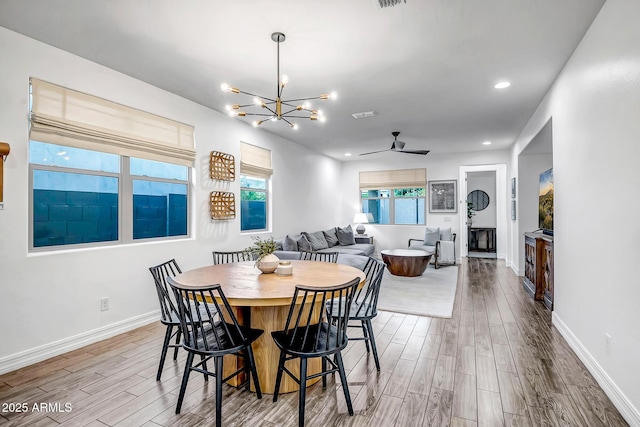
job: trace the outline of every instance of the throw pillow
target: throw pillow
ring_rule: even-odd
[[[311,252],[312,250],[310,242],[307,239],[304,235],[300,235],[296,240],[298,251],[306,251]]]
[[[333,228],[326,231],[323,231],[324,237],[328,244],[328,247],[332,247],[338,245],[339,245],[339,243],[335,228]]]
[[[344,228],[337,227],[336,233],[338,238],[339,244],[343,246],[356,244],[354,234],[350,224]]]
[[[440,240],[445,241],[451,241],[453,240],[453,236],[451,227],[447,227],[449,228],[441,228],[440,231]]]
[[[327,242],[322,231],[318,231],[313,233],[303,232],[302,233],[307,239],[311,245],[312,251],[317,251],[321,249],[325,249],[329,247]]]
[[[436,246],[437,241],[440,240],[440,232],[439,228],[428,228],[427,226],[425,233],[424,245],[429,246]]]
[[[288,235],[283,239],[282,243],[282,247],[284,251],[298,251],[298,248],[296,240],[292,237]]]

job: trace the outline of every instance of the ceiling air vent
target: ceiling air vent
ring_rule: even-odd
[[[373,111],[368,111],[366,112],[353,113],[352,116],[353,117],[356,119],[366,118],[375,116],[377,112]]]
[[[391,7],[404,3],[406,4],[406,0],[374,0],[374,2],[378,8],[382,9],[387,7]]]

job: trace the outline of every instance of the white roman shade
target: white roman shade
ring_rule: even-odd
[[[241,173],[254,176],[269,178],[273,173],[271,161],[271,151],[267,149],[252,145],[247,143],[241,142],[241,161],[240,165]]]
[[[362,189],[398,188],[409,188],[426,187],[426,168],[419,168],[417,169],[385,170],[377,171],[363,171],[359,173],[360,187]]]
[[[194,127],[93,96],[36,79],[31,77],[32,99],[30,139],[56,144],[160,161],[192,166],[195,158]]]

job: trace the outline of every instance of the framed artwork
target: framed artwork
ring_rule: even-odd
[[[511,218],[514,222],[516,219],[516,200],[511,200]]]
[[[429,213],[457,213],[457,180],[441,180],[439,181],[428,181],[429,201]]]
[[[516,179],[514,176],[511,180],[511,198],[514,199],[516,198]]]

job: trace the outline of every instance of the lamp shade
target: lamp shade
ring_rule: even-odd
[[[358,225],[355,229],[358,234],[364,234],[365,230],[365,227],[361,224],[365,224],[369,223],[368,217],[367,214],[363,213],[356,213],[354,216],[353,223],[359,224]]]
[[[353,223],[360,224],[365,224],[369,223],[369,221],[366,213],[356,213],[354,216]]]

